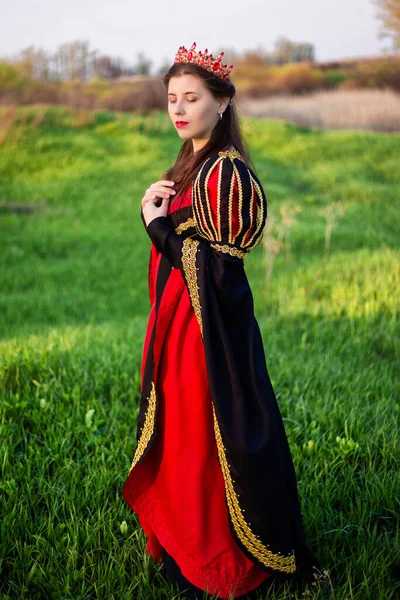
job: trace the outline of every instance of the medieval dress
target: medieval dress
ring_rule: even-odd
[[[141,217],[152,243],[148,274],[150,311],[144,343],[141,370],[141,394],[136,435],[137,444],[130,470],[123,489],[124,498],[136,514],[147,539],[146,552],[160,563],[163,547],[178,564],[184,577],[197,587],[221,598],[238,597],[256,588],[272,574],[287,579],[304,576],[320,566],[311,551],[306,545],[294,468],[282,419],[267,370],[261,334],[254,313],[253,298],[244,267],[246,254],[260,242],[267,216],[266,197],[259,180],[235,149],[214,153],[198,167],[192,184],[186,192],[169,200],[168,215],[154,218],[147,227],[141,210]]]

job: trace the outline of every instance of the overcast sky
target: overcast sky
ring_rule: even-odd
[[[0,57],[12,56],[30,45],[52,52],[62,43],[78,40],[89,40],[90,49],[121,59],[128,65],[135,65],[140,51],[153,61],[151,67],[152,73],[166,61],[172,63],[179,45],[189,47],[195,40],[200,51],[206,48],[213,54],[221,48],[234,48],[239,51],[261,48],[271,52],[277,37],[284,36],[295,42],[309,42],[314,45],[318,61],[380,54],[388,42],[378,41],[377,36],[379,24],[375,17],[376,9],[370,0],[277,0],[230,0],[187,2],[172,0],[115,0],[108,2],[97,0],[2,0],[2,18],[0,24]]]

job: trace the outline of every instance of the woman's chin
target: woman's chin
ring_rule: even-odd
[[[185,141],[191,138],[191,136],[187,133],[183,132],[185,131],[178,130],[178,134],[181,139]]]

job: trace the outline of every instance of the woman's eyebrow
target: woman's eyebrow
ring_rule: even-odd
[[[192,91],[185,92],[185,96],[187,94],[195,94],[200,95],[196,92]],[[177,94],[170,92],[172,93],[168,93],[168,95],[175,95]]]

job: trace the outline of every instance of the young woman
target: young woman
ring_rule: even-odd
[[[148,276],[151,309],[144,344],[141,373],[142,389],[137,430],[137,446],[123,493],[147,537],[146,551],[157,561],[163,561],[169,577],[188,598],[203,598],[203,591],[222,599],[251,597],[277,579],[311,581],[321,568],[305,541],[294,468],[282,420],[266,366],[262,340],[253,309],[253,299],[244,268],[245,255],[259,243],[266,223],[267,207],[265,193],[251,165],[241,137],[234,103],[235,89],[229,78],[230,69],[220,59],[196,50],[195,42],[188,52],[182,45],[164,79],[168,92],[168,113],[183,143],[174,165],[147,189],[142,200],[141,218],[152,243]]]

